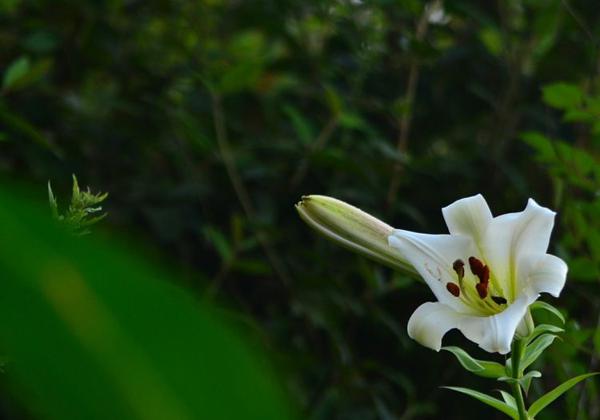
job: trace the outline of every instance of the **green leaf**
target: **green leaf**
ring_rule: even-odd
[[[583,93],[579,87],[573,84],[561,83],[556,83],[545,86],[542,90],[544,102],[553,107],[560,109],[567,109],[579,106],[583,100]]]
[[[501,390],[499,390],[505,403],[510,407],[516,410],[518,410],[518,408],[515,400],[513,396],[509,393],[505,391]]]
[[[440,349],[443,350],[448,351],[454,354],[462,366],[467,370],[471,372],[479,372],[484,370],[483,366],[476,360],[470,356],[467,352],[460,348],[455,346],[447,346]]]
[[[481,30],[479,34],[479,37],[482,43],[491,54],[495,56],[499,56],[501,54],[504,47],[503,44],[503,40],[501,32],[497,28],[489,26]]]
[[[52,189],[50,181],[49,180],[47,186],[49,203],[51,210],[52,216],[56,219],[58,220],[60,216],[59,217],[58,208],[58,204]]]
[[[523,359],[521,362],[520,369],[524,370],[534,362],[542,353],[547,347],[549,347],[558,336],[553,334],[544,334],[527,346],[525,350]]]
[[[531,381],[534,378],[538,378],[542,376],[541,372],[533,370],[518,379],[508,376],[503,376],[498,378],[497,380],[502,382],[511,383],[518,383],[523,389],[527,394]]]
[[[551,162],[555,160],[556,154],[555,148],[551,139],[544,135],[538,132],[532,131],[527,131],[529,132],[524,132],[520,135],[524,142],[525,142],[535,150],[536,154],[536,159],[543,162]]]
[[[0,242],[0,270],[2,274],[2,292],[0,296],[0,343],[8,361],[6,383],[12,385],[10,391],[41,419],[231,419],[254,418],[275,420],[291,418],[282,389],[265,358],[260,355],[258,338],[248,343],[236,332],[244,325],[230,317],[176,285],[183,283],[165,274],[163,270],[135,255],[132,249],[99,236],[73,237],[55,224],[47,213],[46,203],[30,202],[0,186],[0,229],[8,240]]]
[[[498,410],[502,412],[507,415],[513,419],[518,419],[518,413],[516,409],[512,407],[508,404],[502,401],[483,393],[473,390],[466,388],[461,387],[443,386],[442,388],[450,389],[451,390],[468,395]]]
[[[294,107],[290,105],[285,105],[283,108],[284,113],[288,116],[296,134],[299,140],[305,145],[310,145],[314,141],[316,137],[314,133],[314,130],[309,120],[305,116],[301,114],[299,110]]]
[[[204,232],[207,238],[211,243],[223,261],[228,262],[232,261],[234,253],[230,244],[228,240],[222,232],[215,227],[211,226],[207,226],[204,230]]]
[[[20,57],[11,63],[7,69],[4,74],[3,83],[3,90],[7,90],[13,87],[17,84],[19,80],[25,77],[29,71],[31,66],[28,57]]]
[[[543,334],[548,333],[553,333],[555,334],[564,332],[564,329],[550,324],[540,324],[535,327],[534,331],[527,338],[527,344],[532,342],[538,337]]]
[[[537,301],[530,305],[530,309],[533,310],[544,310],[549,312],[556,316],[558,318],[559,318],[563,325],[566,321],[564,315],[557,308],[550,304],[546,302],[542,301]]]
[[[462,366],[467,370],[480,376],[490,378],[497,378],[504,375],[505,369],[501,364],[495,362],[478,360],[471,357],[467,352],[460,348],[455,346],[441,347],[442,350],[448,351],[455,355]]]
[[[324,87],[325,93],[324,97],[330,111],[334,115],[339,115],[342,111],[343,105],[342,100],[339,94],[333,86],[327,85]]]
[[[600,372],[593,373],[589,373],[580,375],[570,379],[558,386],[541,397],[531,405],[528,411],[529,416],[534,417],[546,407],[563,394],[578,383],[590,377],[600,374]]]
[[[520,378],[519,382],[522,388],[526,395],[528,394],[528,391],[530,387],[531,382],[533,378],[539,378],[542,376],[541,372],[534,370],[532,370],[524,375],[522,378]]]

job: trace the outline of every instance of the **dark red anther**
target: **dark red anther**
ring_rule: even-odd
[[[483,268],[480,276],[478,276],[480,280],[481,283],[485,283],[485,284],[489,283],[489,281],[490,273],[489,268],[486,264]]]
[[[483,264],[480,260],[472,256],[469,259],[469,263],[472,273],[478,277],[480,282],[487,285],[489,281],[490,274],[488,266]]]
[[[504,297],[498,296],[493,296],[491,297],[494,302],[499,305],[506,304],[507,302],[507,301]]]
[[[481,299],[485,299],[487,297],[488,291],[488,284],[486,283],[477,283],[476,286],[477,291]]]
[[[459,297],[460,293],[460,289],[458,285],[454,283],[450,282],[449,281],[446,285],[447,290],[454,296],[457,297]]]
[[[472,256],[468,259],[470,267],[472,273],[477,276],[480,277],[481,274],[484,266],[483,264],[480,260],[475,257]]]
[[[464,263],[462,260],[458,259],[453,263],[453,268],[456,273],[457,273],[459,281],[463,279],[464,277]]]

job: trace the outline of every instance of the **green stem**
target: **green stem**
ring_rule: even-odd
[[[512,377],[517,380],[521,379],[522,375],[520,369],[520,363],[524,347],[524,342],[521,340],[514,340],[512,346],[511,360],[512,368]],[[525,407],[525,403],[520,384],[516,381],[512,383],[513,395],[516,402],[519,415],[519,420],[528,420],[529,418]]]

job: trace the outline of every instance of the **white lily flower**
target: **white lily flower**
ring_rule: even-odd
[[[528,307],[544,292],[558,297],[566,281],[567,265],[560,258],[546,253],[554,222],[555,213],[530,199],[524,211],[494,217],[481,194],[456,201],[442,210],[450,234],[435,235],[396,230],[388,237],[389,245],[398,250],[423,278],[439,301],[425,303],[416,309],[408,322],[408,335],[421,344],[437,351],[441,348],[442,337],[451,329],[457,328],[469,339],[488,352],[508,353],[517,329],[528,313]]]

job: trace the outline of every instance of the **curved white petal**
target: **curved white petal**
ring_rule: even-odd
[[[515,334],[517,327],[527,312],[528,306],[536,300],[539,295],[535,294],[523,293],[511,304],[502,312],[492,316],[484,317],[469,316],[464,319],[459,328],[464,335],[472,341],[477,343],[483,350],[490,352],[497,352],[503,354],[510,352],[511,343]]]
[[[449,282],[458,283],[458,278],[453,269],[453,262],[459,259],[464,259],[466,255],[473,255],[474,244],[470,237],[459,235],[439,235],[423,234],[397,229],[388,238],[389,245],[400,251],[424,279],[438,300],[464,312],[469,310],[462,302],[447,291],[445,286]]]
[[[527,289],[535,293],[548,293],[555,297],[559,296],[565,284],[568,270],[567,264],[561,259],[553,255],[547,254],[537,259],[530,269],[527,281]]]
[[[481,194],[476,195],[458,200],[442,209],[443,216],[446,223],[451,234],[455,234],[471,236],[478,245],[481,242],[488,227],[493,218],[492,214],[485,200]]]
[[[509,300],[514,300],[519,292],[525,285],[526,277],[536,256],[540,257],[545,254],[548,246],[554,222],[555,213],[547,208],[539,206],[533,199],[529,199],[527,206],[523,212],[505,214],[492,219],[485,233],[483,243],[483,251],[494,277],[510,298]]]
[[[463,314],[440,302],[429,302],[421,305],[412,315],[408,324],[408,335],[419,343],[436,351],[440,350],[443,336],[450,330],[455,328],[460,330],[466,338],[476,343],[485,351],[505,354],[509,352],[515,332],[520,322],[527,311],[528,306],[536,300],[538,296],[524,293],[504,311],[495,315],[486,317]]]
[[[410,318],[407,327],[408,335],[420,344],[436,351],[440,351],[443,336],[450,330],[458,327],[465,316],[457,312],[449,306],[439,302],[427,302],[417,308]]]

